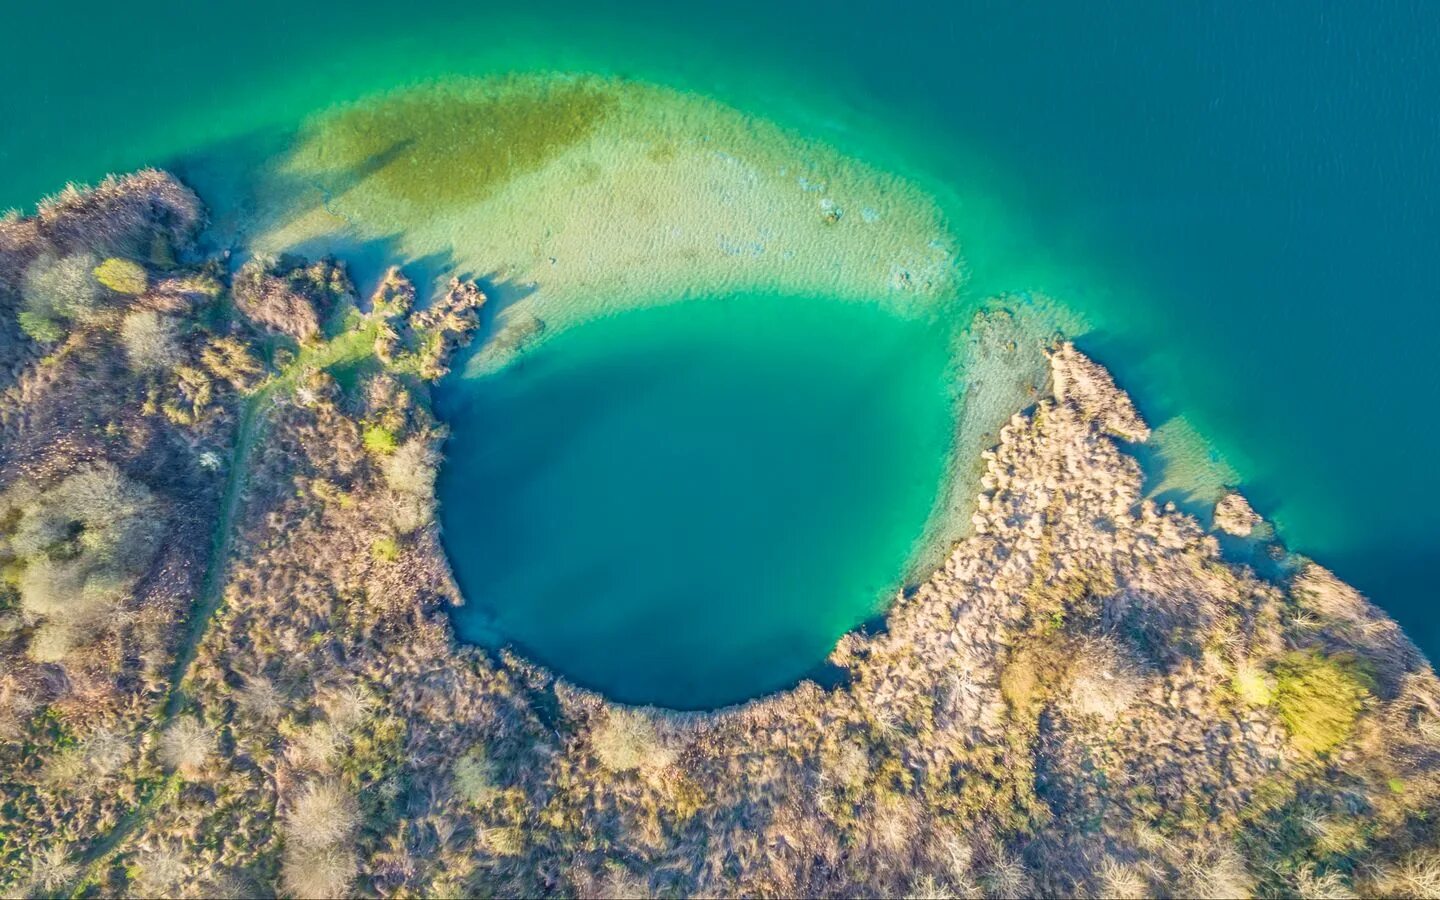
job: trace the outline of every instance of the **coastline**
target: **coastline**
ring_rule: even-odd
[[[440,894],[1057,895],[1313,893],[1320,886],[1378,896],[1425,891],[1440,848],[1428,811],[1440,804],[1440,679],[1394,621],[1314,563],[1279,585],[1223,558],[1217,537],[1179,509],[1149,500],[1131,447],[1152,435],[1106,370],[1063,342],[1047,348],[1048,391],[1023,378],[984,386],[987,410],[1021,399],[987,451],[970,534],[923,583],[894,597],[883,633],[845,635],[830,657],[849,677],[829,690],[810,683],[739,707],[693,715],[615,705],[512,653],[459,645],[446,607],[461,600],[433,519],[441,425],[430,410],[430,386],[478,329],[485,297],[473,282],[453,281],[437,306],[415,309],[416,287],[393,269],[364,310],[341,264],[257,260],[232,272],[215,260],[158,253],[199,227],[199,201],[170,177],[150,171],[49,202],[38,217],[0,226],[0,301],[18,307],[17,273],[56,265],[45,251],[108,242],[152,251],[137,280],[95,316],[72,316],[63,350],[44,356],[35,341],[5,343],[14,408],[5,449],[45,463],[4,468],[8,565],[22,607],[6,614],[0,741],[8,802],[0,811],[0,884],[16,889],[168,893],[187,883],[205,892]],[[56,571],[24,533],[61,498],[77,461],[114,456],[119,430],[143,456],[108,477],[152,507],[126,477],[172,492],[156,472],[190,472],[206,487],[173,532],[177,549],[204,550],[194,526],[223,501],[236,534],[184,578],[131,577],[139,587],[82,642],[58,648],[34,642],[65,610],[32,601],[32,576]],[[110,326],[160,310],[191,328],[170,369],[138,368],[136,345]],[[252,451],[232,426],[253,397],[266,399],[264,438]],[[208,567],[222,583],[187,626],[185,601]],[[1018,342],[980,337],[979,347],[1031,358]],[[124,649],[138,639],[147,651],[132,664]]]

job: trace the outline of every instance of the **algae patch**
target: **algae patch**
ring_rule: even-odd
[[[323,141],[326,165],[335,167],[321,181],[333,185],[358,180],[394,199],[441,209],[482,201],[505,183],[522,174],[539,170],[561,152],[587,138],[615,104],[615,95],[592,80],[546,81],[512,80],[502,89],[480,92],[447,86],[410,90],[354,105],[329,118],[311,140]]]

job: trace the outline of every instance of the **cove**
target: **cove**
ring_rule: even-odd
[[[945,483],[955,430],[947,328],[872,303],[752,294],[693,300],[621,313],[566,329],[496,372],[469,377],[460,370],[440,385],[435,404],[451,432],[438,482],[444,543],[466,603],[453,614],[460,639],[493,647],[509,644],[576,683],[622,702],[688,709],[718,708],[790,686],[823,664],[838,637],[878,613],[920,555]]]

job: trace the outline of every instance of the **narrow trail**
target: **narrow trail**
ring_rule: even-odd
[[[369,324],[341,334],[321,346],[303,350],[285,370],[255,390],[242,404],[219,514],[213,533],[206,573],[192,607],[184,639],[177,648],[167,698],[151,730],[160,732],[185,709],[188,700],[183,688],[214,615],[223,603],[226,580],[236,532],[235,524],[243,506],[250,458],[266,426],[267,415],[278,394],[293,389],[303,373],[361,359],[372,350],[377,326]],[[127,839],[158,810],[178,795],[183,778],[177,773],[171,773],[145,790],[139,803],[87,852],[83,859],[84,869],[70,896],[78,897],[97,880]]]
[[[264,423],[264,406],[271,401],[271,386],[266,386],[246,401],[241,412],[219,517],[213,533],[210,559],[200,592],[192,609],[186,635],[178,650],[170,681],[170,687],[160,724],[161,728],[183,708],[185,701],[182,685],[194,661],[211,619],[223,600],[224,584],[235,533],[234,523],[239,512],[247,479],[249,458]]]

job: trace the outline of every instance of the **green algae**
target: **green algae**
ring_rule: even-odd
[[[391,198],[434,208],[450,208],[479,202],[516,176],[541,169],[547,162],[590,135],[616,103],[615,90],[593,79],[561,80],[507,79],[495,89],[478,91],[451,84],[410,90],[355,105],[326,120],[318,139],[326,143],[327,161],[336,168],[325,177],[328,184],[345,183],[360,178]]]

